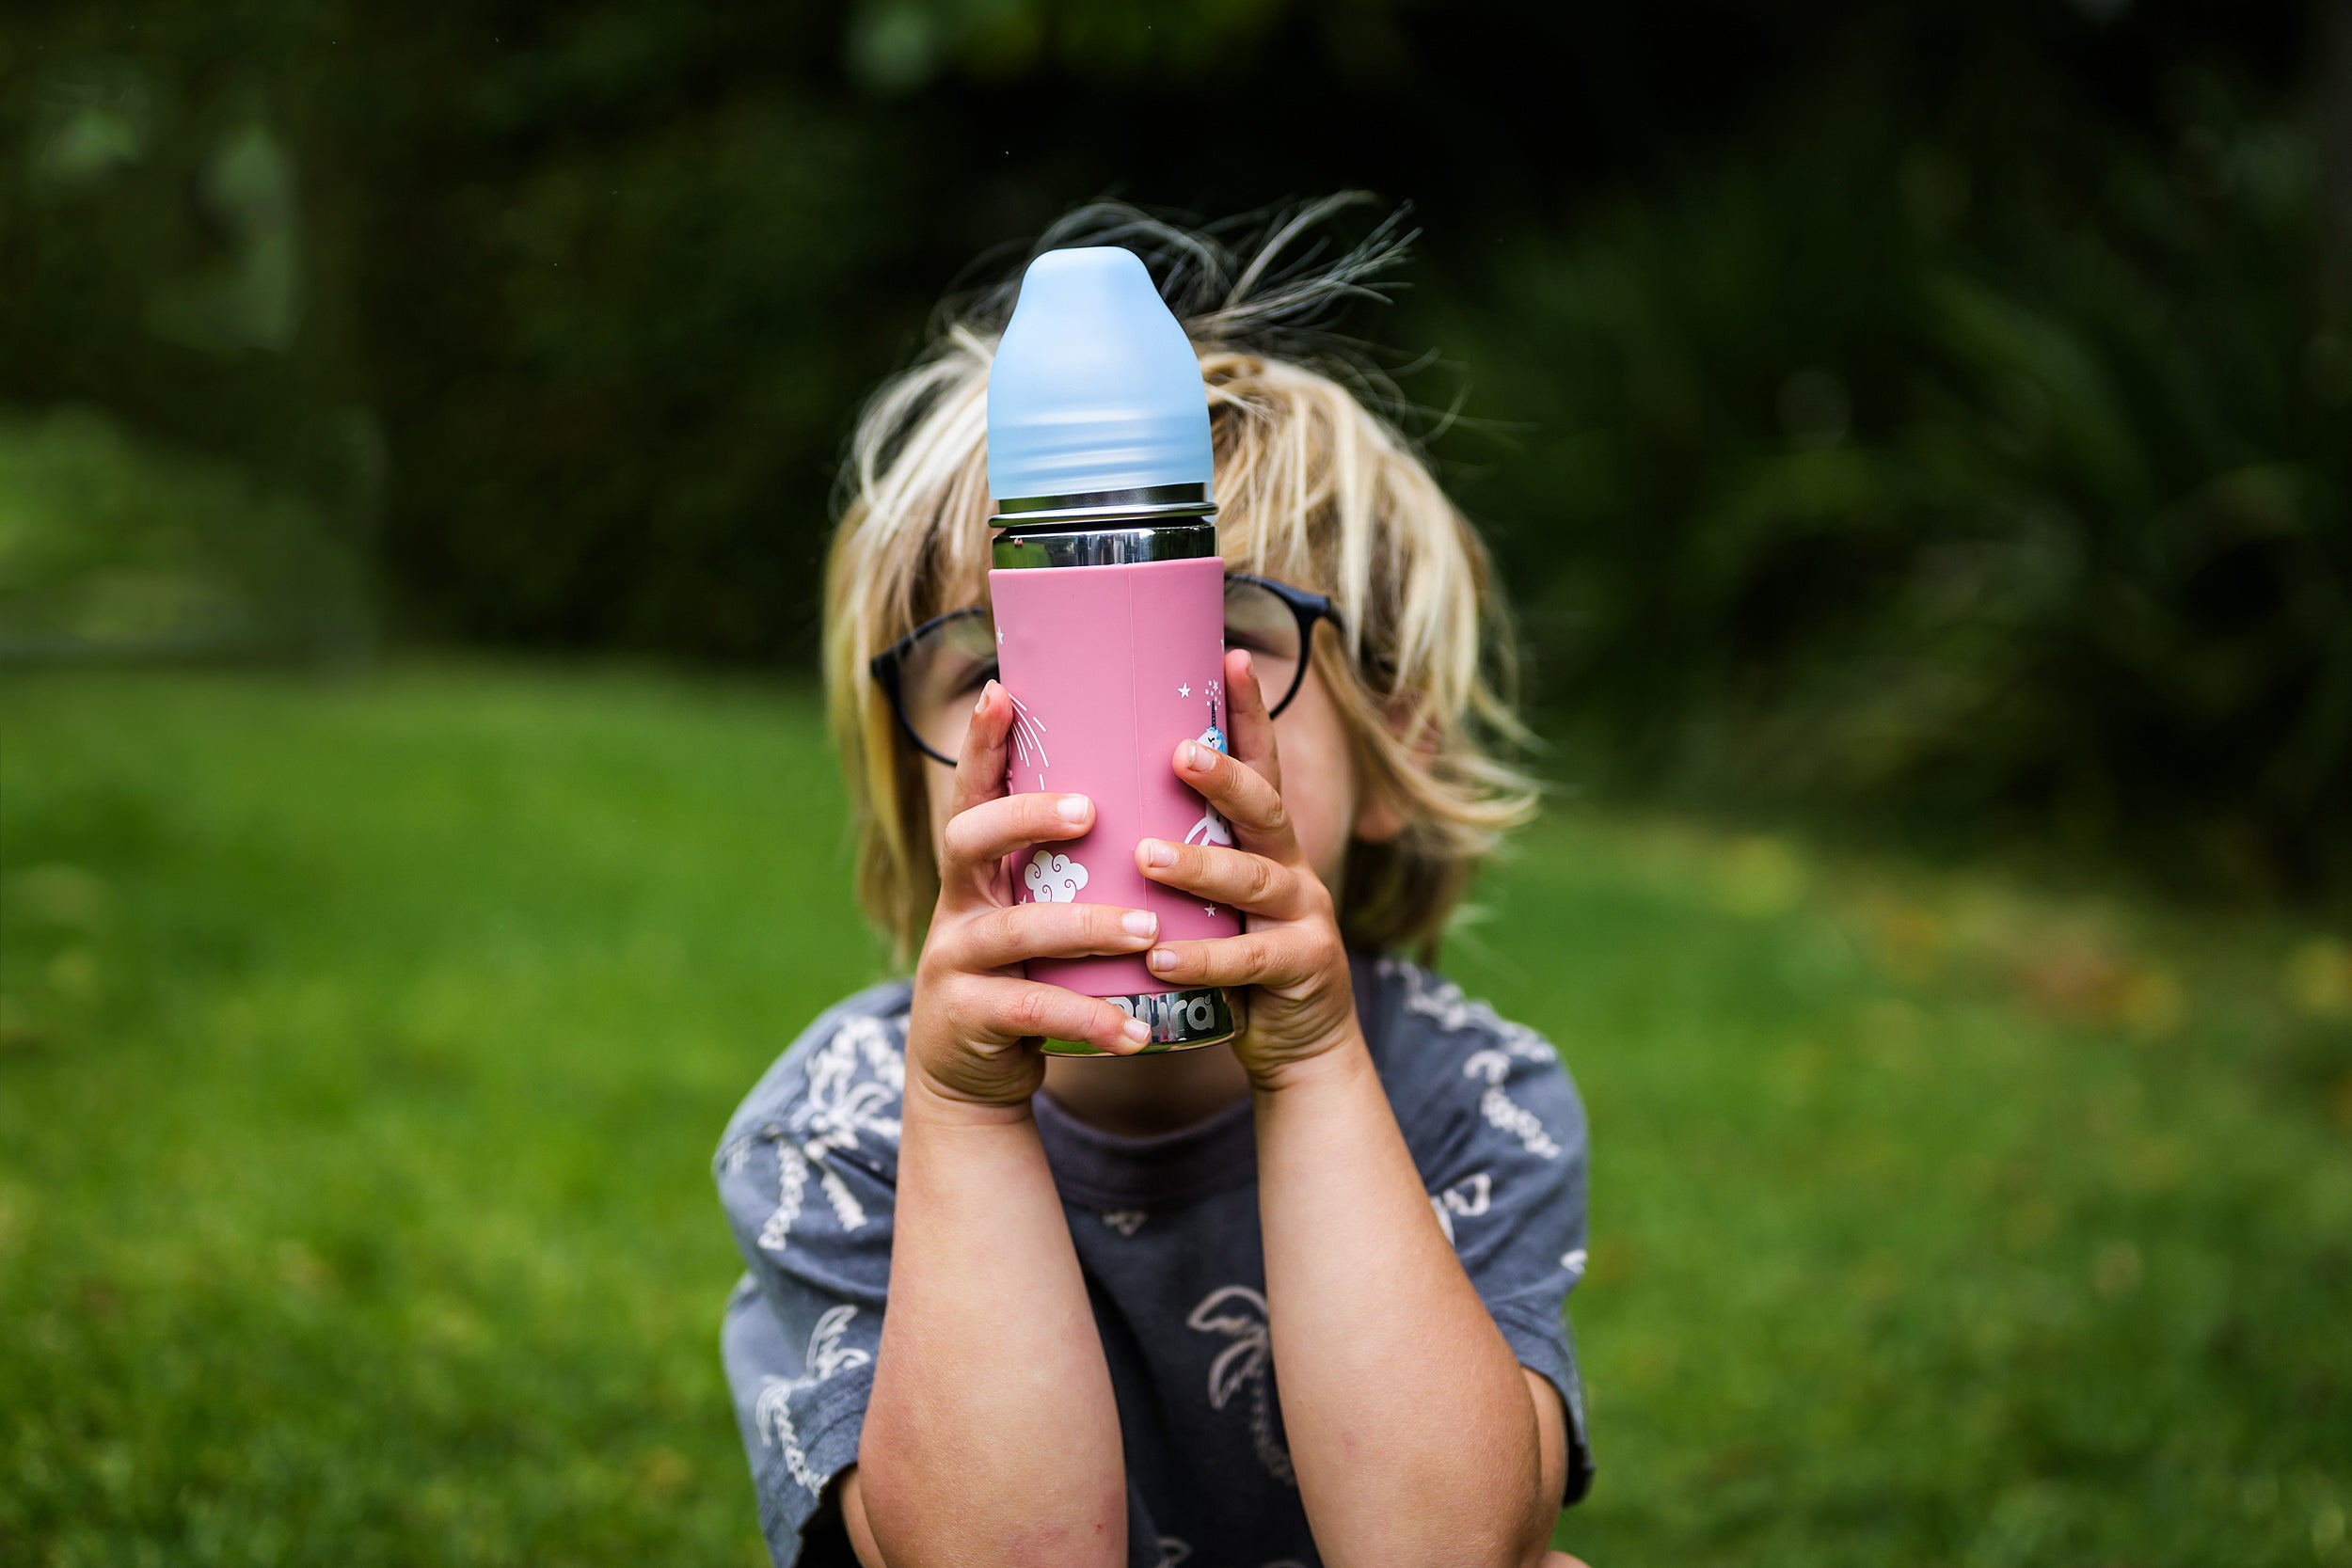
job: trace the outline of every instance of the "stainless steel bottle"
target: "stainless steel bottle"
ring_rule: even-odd
[[[1235,935],[1243,928],[1239,912],[1150,881],[1135,863],[1139,839],[1230,845],[1227,825],[1174,774],[1175,747],[1188,738],[1224,750],[1224,573],[1216,533],[1206,394],[1192,347],[1133,253],[1109,247],[1049,252],[1033,261],[992,369],[988,410],[992,493],[997,498],[991,582],[1001,676],[1017,710],[1008,771],[1011,790],[1080,791],[1095,800],[1095,823],[1082,839],[1024,850],[1012,865],[1016,899],[1104,902],[1153,911],[1164,941]],[[1151,1050],[1181,1049],[1232,1038],[1239,1023],[1235,1001],[1220,989],[1168,990],[1136,956],[1030,961],[1027,974],[1112,1001],[1152,1027]],[[1048,1041],[1049,1052],[1095,1054],[1086,1044]]]
[[[1096,800],[1096,824],[1085,838],[1020,856],[1016,897],[1062,896],[1150,909],[1158,914],[1163,940],[1232,935],[1241,929],[1238,913],[1152,882],[1135,868],[1134,846],[1146,835],[1175,842],[1231,843],[1223,820],[1172,775],[1175,744],[1187,737],[1223,748],[1223,569],[1205,486],[1172,485],[1084,496],[1016,499],[993,521],[1005,527],[993,546],[992,594],[998,621],[1000,672],[1019,716],[1009,763],[1012,789],[1076,789]],[[1230,1039],[1237,1026],[1235,1005],[1222,989],[1166,990],[1136,958],[1031,961],[1028,974],[1108,999],[1152,1028],[1150,1050],[1180,1049]],[[1093,1054],[1091,1046],[1049,1041],[1050,1051]]]

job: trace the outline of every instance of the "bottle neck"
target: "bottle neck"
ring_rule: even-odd
[[[992,545],[993,565],[999,570],[1126,564],[1212,557],[1217,553],[1214,508],[1207,485],[1192,484],[1074,496],[1030,498],[1002,501],[991,522],[1001,530]]]
[[[1079,494],[1006,499],[998,500],[998,512],[990,521],[999,527],[1033,527],[1059,521],[1113,517],[1142,519],[1206,515],[1215,510],[1209,484],[1197,483],[1161,485]]]

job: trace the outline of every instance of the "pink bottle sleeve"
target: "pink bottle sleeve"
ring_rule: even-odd
[[[1095,825],[1080,839],[1023,851],[1009,864],[1016,901],[1081,901],[1147,909],[1158,914],[1163,939],[1184,940],[1239,934],[1240,914],[1148,881],[1136,867],[1136,845],[1145,836],[1199,844],[1231,844],[1230,829],[1172,770],[1173,748],[1185,737],[1225,748],[1226,707],[1222,685],[1224,566],[1210,557],[1135,564],[991,571],[1001,677],[1016,706],[1016,722],[1009,758],[1009,790],[1084,793],[1096,802]],[[1168,991],[1136,956],[1030,961],[1027,975],[1096,997]]]

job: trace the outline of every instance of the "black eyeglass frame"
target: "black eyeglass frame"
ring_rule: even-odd
[[[918,642],[943,626],[965,618],[993,615],[989,607],[970,606],[929,619],[869,660],[868,673],[886,694],[900,732],[923,756],[953,768],[957,760],[931,748],[918,733],[905,706],[902,675],[905,661]],[[1322,620],[1343,631],[1343,622],[1329,596],[1248,573],[1227,573],[1226,582],[1245,582],[1269,591],[1290,608],[1298,626],[1300,656],[1288,689],[1268,706],[1269,717],[1279,716],[1294,700],[1304,680],[1311,653],[1314,626]]]

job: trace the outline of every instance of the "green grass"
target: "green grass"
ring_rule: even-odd
[[[0,692],[0,1562],[758,1562],[749,1488],[716,1367],[716,1315],[737,1270],[705,1172],[734,1101],[814,1010],[879,971],[851,911],[837,784],[804,695],[636,676],[433,667],[355,683],[162,675],[15,677]],[[1489,917],[1454,942],[1453,972],[1561,1043],[1585,1089],[1597,1137],[1592,1275],[1575,1302],[1603,1471],[1560,1537],[1603,1568],[1630,1563],[2303,1563],[2352,1560],[2352,956],[2312,929],[2067,898],[1659,822],[1558,814],[1481,893]]]

